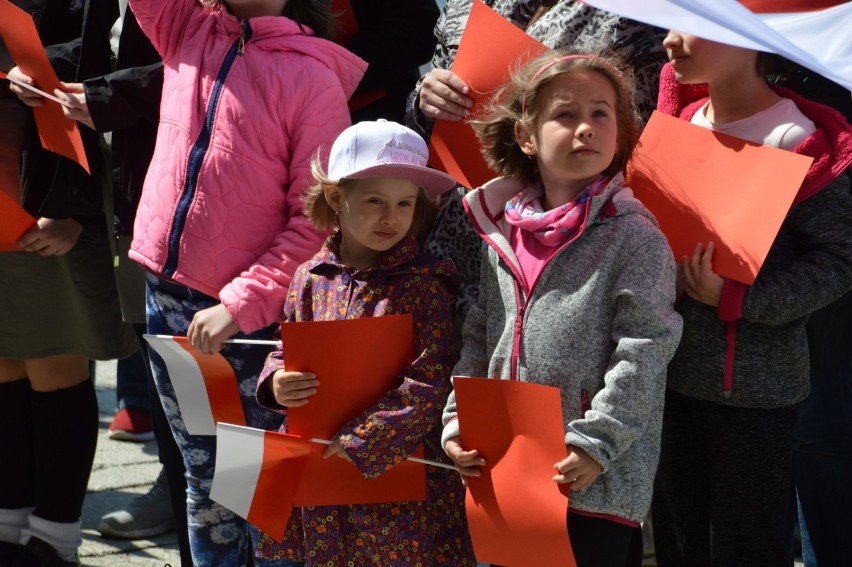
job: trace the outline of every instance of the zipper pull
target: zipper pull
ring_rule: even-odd
[[[245,20],[241,20],[241,29],[239,39],[237,54],[239,55],[243,55],[245,50],[245,32],[247,21]]]

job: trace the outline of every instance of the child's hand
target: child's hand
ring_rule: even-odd
[[[187,333],[188,340],[193,347],[200,352],[210,354],[218,352],[223,348],[225,341],[237,333],[239,329],[223,305],[219,304],[197,312],[190,323]]]
[[[553,480],[559,484],[571,483],[570,490],[575,491],[583,490],[592,484],[602,471],[602,466],[585,452],[583,449],[572,445],[568,445],[569,452],[569,456],[565,459],[555,464],[554,467],[560,474],[554,476]]]
[[[271,379],[271,388],[274,398],[279,405],[286,407],[297,407],[305,405],[309,402],[309,397],[316,393],[319,382],[313,373],[298,372],[286,371],[282,369],[275,372]]]
[[[333,440],[331,444],[327,448],[322,455],[324,459],[326,459],[332,456],[336,456],[347,461],[351,463],[353,461],[344,450],[337,440]]]
[[[60,219],[39,218],[36,226],[24,234],[16,243],[23,251],[34,252],[42,256],[63,255],[70,251],[75,246],[83,229],[82,225],[72,218]]]
[[[714,250],[714,245],[711,241],[704,252],[701,242],[697,245],[691,260],[684,256],[682,261],[685,290],[690,297],[702,303],[715,307],[719,306],[724,278],[713,272],[711,261]]]
[[[454,463],[458,471],[461,476],[462,484],[466,486],[467,482],[466,477],[477,477],[481,476],[481,472],[478,468],[486,465],[485,460],[477,455],[479,454],[477,450],[464,451],[459,442],[459,437],[454,437],[447,440],[444,448],[446,453]]]

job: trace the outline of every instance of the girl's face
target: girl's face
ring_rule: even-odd
[[[757,52],[750,50],[707,40],[671,29],[663,42],[677,79],[681,84],[698,84],[702,83],[717,84],[726,80],[737,80],[741,73],[755,74]]]
[[[380,254],[388,250],[409,234],[413,221],[416,203],[420,188],[412,182],[393,178],[360,179],[343,191],[336,187],[326,188],[326,198],[329,203],[339,214],[339,222],[342,234],[341,251],[341,259],[345,264],[361,269],[365,269],[375,264]]]
[[[225,0],[230,12],[238,18],[247,19],[256,17],[271,16],[281,16],[288,0]]]
[[[545,191],[545,207],[551,209],[568,202],[605,171],[612,162],[617,150],[616,91],[609,79],[597,72],[584,71],[557,75],[547,84],[539,95],[540,105],[532,132],[519,123],[516,124],[516,136],[523,151],[536,159]]]

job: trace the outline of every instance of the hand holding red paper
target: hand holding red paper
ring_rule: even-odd
[[[714,245],[711,241],[704,250],[702,243],[698,244],[691,258],[684,256],[682,260],[682,269],[685,291],[690,297],[702,303],[715,307],[719,307],[724,279],[713,271],[712,264],[712,259],[714,251]]]
[[[17,245],[24,251],[36,253],[43,256],[62,256],[71,250],[77,242],[83,228],[81,224],[72,218],[58,219],[40,218],[37,222],[37,226],[28,231],[18,240]]]
[[[22,103],[30,107],[38,107],[44,105],[44,97],[35,88],[26,88],[24,85],[35,87],[35,81],[30,77],[22,72],[19,67],[15,66],[8,73],[6,77],[10,82],[10,91],[17,96]]]
[[[87,103],[84,87],[81,83],[68,83],[60,82],[62,90],[57,89],[53,92],[61,102],[64,115],[68,118],[76,121],[94,130],[95,128]]]
[[[468,95],[469,87],[466,82],[450,70],[436,68],[431,70],[424,78],[420,88],[419,99],[419,107],[426,116],[433,119],[440,119],[452,121],[460,121],[466,118],[474,104],[474,100]]]
[[[319,381],[314,373],[282,370],[278,370],[273,375],[269,381],[273,396],[278,404],[288,408],[300,407],[309,403],[309,398],[316,393],[319,385]]]
[[[59,88],[61,84],[48,60],[31,15],[5,0],[0,0],[0,35],[11,56],[24,75],[49,92]],[[61,105],[51,103],[34,104],[33,109],[42,145],[46,149],[75,161],[89,173],[89,167],[79,130],[75,122],[67,119],[62,112]],[[54,96],[42,91],[40,94],[53,101],[57,101]],[[24,82],[17,85],[28,85]]]

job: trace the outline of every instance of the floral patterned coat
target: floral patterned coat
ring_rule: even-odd
[[[440,447],[440,417],[451,388],[450,372],[455,362],[450,306],[460,279],[451,261],[440,261],[420,251],[416,238],[408,237],[380,257],[378,264],[364,271],[343,265],[339,259],[340,234],[335,230],[318,254],[298,269],[292,281],[285,306],[285,322],[335,320],[408,313],[413,315],[416,360],[405,370],[400,388],[390,391],[372,407],[346,424],[339,433],[339,442],[365,477],[376,477],[405,459],[422,442],[425,458],[450,463]],[[427,465],[427,496],[425,501],[356,505],[306,507],[294,509],[282,545],[265,537],[257,554],[266,558],[287,558],[305,561],[307,566],[370,565],[398,565],[430,567],[436,565],[475,566],[464,511],[464,491],[457,472]],[[258,400],[260,404],[283,412],[264,383],[276,371],[284,367],[281,350],[270,354],[258,383]]]

